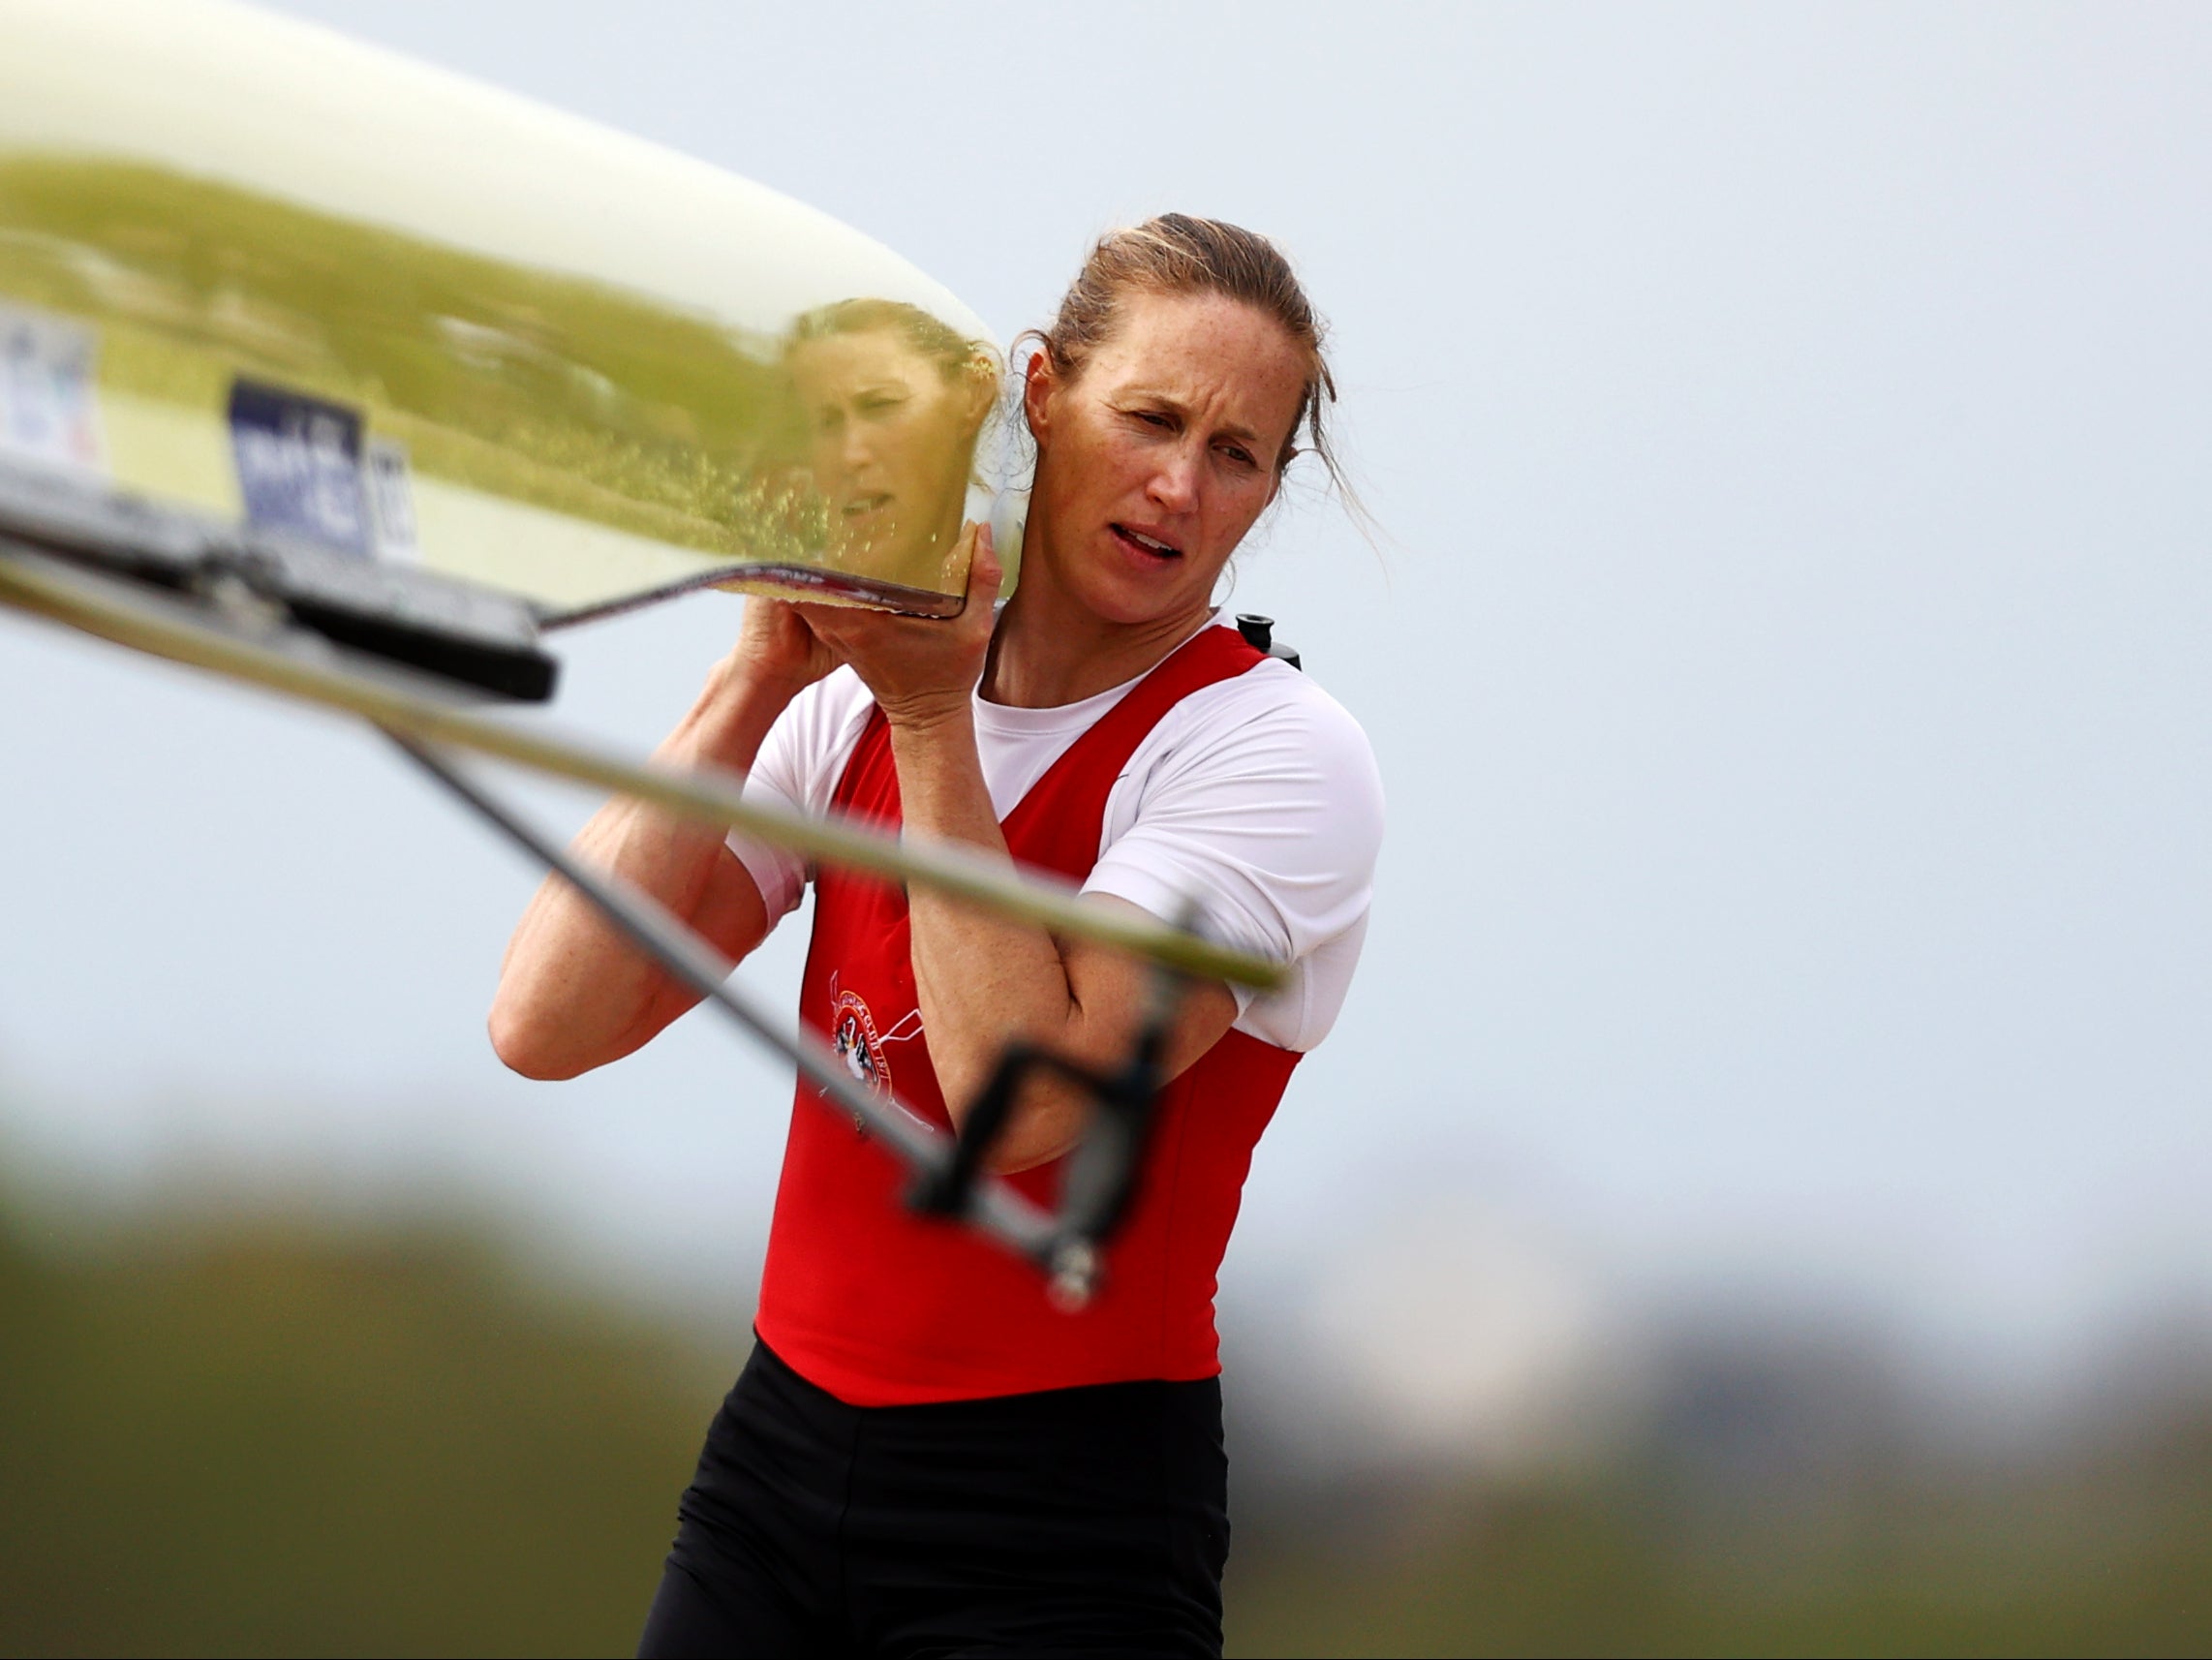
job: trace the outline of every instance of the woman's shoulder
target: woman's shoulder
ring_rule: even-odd
[[[1209,929],[1223,940],[1296,965],[1314,958],[1319,983],[1298,970],[1288,1007],[1316,996],[1332,1014],[1357,947],[1385,829],[1385,801],[1373,753],[1362,725],[1328,690],[1284,662],[1273,659],[1189,693],[1161,720],[1132,758],[1108,803],[1100,859],[1085,884],[1168,916],[1196,902]],[[1281,1028],[1245,1029],[1289,1047],[1309,1048],[1329,1023],[1326,1015]],[[1324,961],[1313,955],[1326,945],[1338,954]]]
[[[843,666],[799,692],[773,723],[753,774],[808,810],[820,811],[854,750],[874,703],[868,690],[850,666]]]
[[[828,745],[849,747],[873,707],[873,696],[852,667],[845,664],[802,690],[792,700],[779,721],[811,751]]]
[[[1351,780],[1376,777],[1372,746],[1358,720],[1315,679],[1280,660],[1268,659],[1244,673],[1212,684],[1186,696],[1155,734],[1181,753],[1249,761],[1286,753],[1302,755],[1316,769]]]
[[[1237,689],[1253,711],[1263,708],[1283,718],[1340,731],[1367,747],[1366,733],[1354,716],[1315,677],[1281,660],[1270,658],[1226,684]]]
[[[1276,837],[1288,826],[1330,825],[1331,856],[1358,861],[1353,854],[1380,844],[1385,815],[1384,788],[1371,746],[1360,722],[1325,688],[1283,661],[1272,660],[1188,694],[1159,722],[1135,753],[1117,794],[1123,830],[1147,819],[1240,838],[1263,824]]]

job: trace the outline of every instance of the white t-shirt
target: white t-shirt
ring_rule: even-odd
[[[1106,800],[1099,858],[1082,891],[1115,896],[1171,919],[1195,900],[1201,930],[1220,943],[1292,965],[1286,985],[1263,996],[1240,989],[1237,1030],[1289,1050],[1310,1050],[1324,1038],[1342,1005],[1364,938],[1383,821],[1381,783],[1366,734],[1346,711],[1306,676],[1276,660],[1184,696],[1139,745]],[[856,673],[845,667],[803,691],[771,727],[747,783],[747,793],[817,815],[826,812],[874,704]],[[981,769],[997,815],[1003,820],[1060,755],[1138,683],[1133,680],[1075,704],[1029,710],[975,699],[974,718]],[[772,923],[796,908],[811,872],[800,856],[731,836],[731,845],[758,884]]]

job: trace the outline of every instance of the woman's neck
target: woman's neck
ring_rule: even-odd
[[[1212,615],[1212,603],[1141,624],[1121,624],[1100,617],[1061,589],[1040,570],[1027,570],[999,619],[981,685],[987,701],[1017,708],[1051,708],[1078,702],[1141,676],[1163,661]]]

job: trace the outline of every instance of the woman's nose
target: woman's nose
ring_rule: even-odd
[[[1163,458],[1154,473],[1148,493],[1152,500],[1165,510],[1179,512],[1192,510],[1197,505],[1199,470],[1197,456],[1179,448],[1172,456]]]

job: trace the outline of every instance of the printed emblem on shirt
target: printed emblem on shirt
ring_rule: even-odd
[[[853,1078],[879,1096],[890,1097],[893,1088],[886,1049],[889,1044],[907,1040],[922,1034],[919,1010],[911,1010],[888,1030],[880,1030],[867,1002],[858,993],[840,989],[833,975],[830,989],[833,1001],[829,1030],[833,1048]]]

